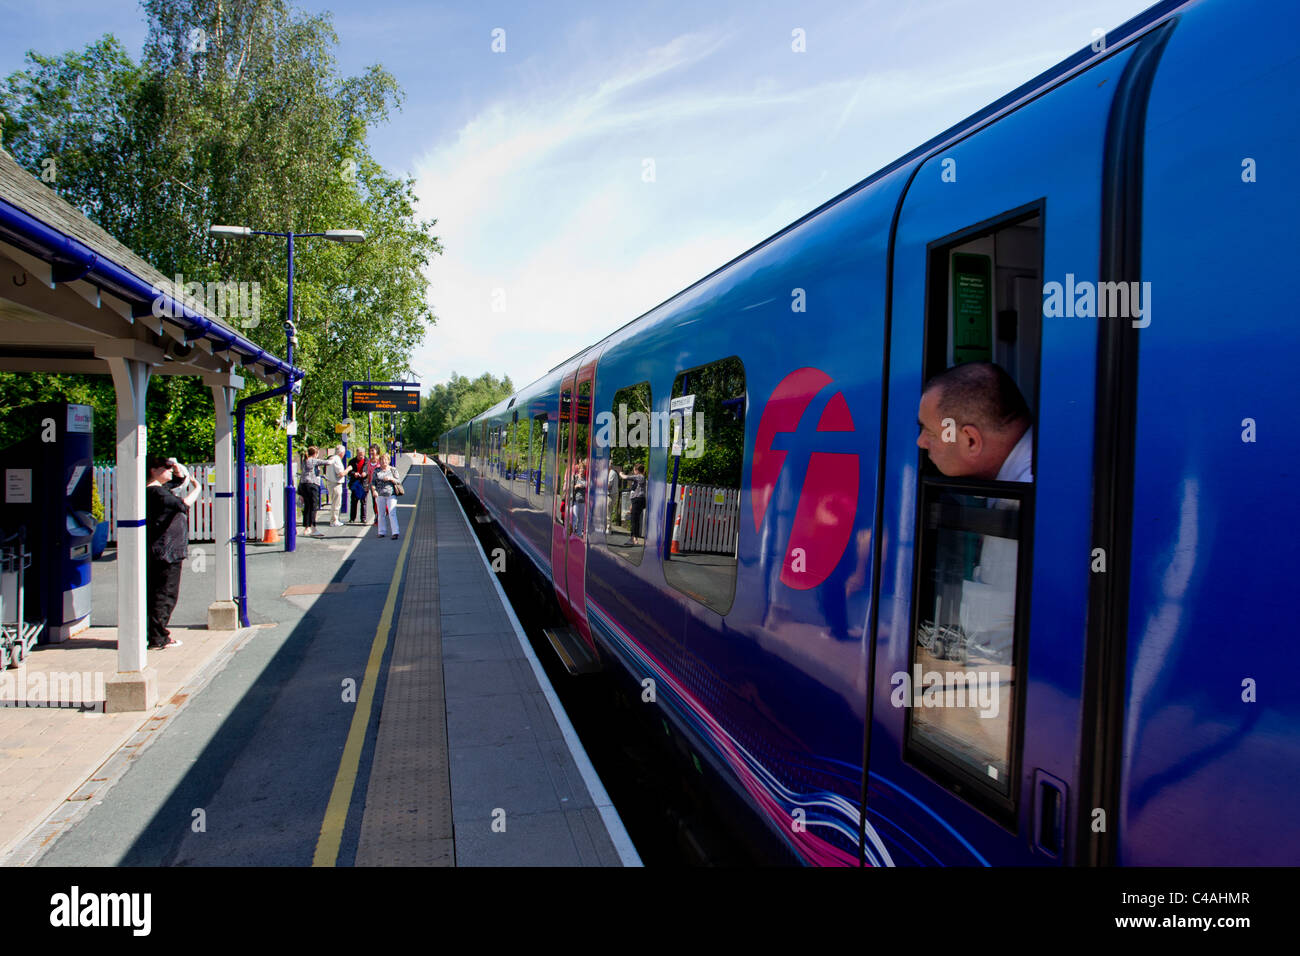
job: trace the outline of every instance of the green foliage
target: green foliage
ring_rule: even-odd
[[[286,357],[288,242],[278,238],[221,239],[207,234],[210,224],[238,224],[265,231],[321,232],[336,228],[362,229],[368,241],[356,246],[302,238],[295,243],[294,310],[298,339],[293,362],[308,373],[296,408],[301,430],[331,438],[344,379],[396,380],[408,369],[410,353],[435,319],[426,302],[424,268],[441,249],[431,222],[417,219],[413,179],[389,176],[369,155],[365,134],[401,103],[394,78],[376,64],[359,76],[343,77],[335,69],[336,36],[328,15],[310,16],[279,0],[144,0],[149,31],[142,62],[137,65],[113,36],[58,57],[29,53],[28,67],[0,82],[4,147],[36,176],[52,157],[56,176],[51,187],[169,277],[181,274],[186,281],[256,282],[260,287],[260,314],[226,319],[265,350]],[[211,396],[199,381],[154,379],[150,385],[151,446],[190,461],[211,459]],[[261,431],[282,413],[283,403],[271,401],[250,419],[249,445],[268,455],[273,435]],[[106,423],[110,456],[115,410],[110,382],[107,393],[90,386],[99,423]],[[59,386],[49,376],[35,378],[36,393],[47,399]],[[0,375],[0,404],[15,389]]]
[[[703,454],[696,459],[681,455],[678,476],[678,484],[700,484],[740,488],[743,470],[745,377],[743,366],[738,358],[732,357],[689,372],[689,382],[680,374],[674,382],[673,399],[689,393],[695,395],[694,413],[704,415]],[[672,480],[673,458],[668,456],[667,480]],[[692,443],[698,440],[692,423]],[[723,404],[738,397],[742,401]]]
[[[433,448],[439,436],[449,429],[470,419],[513,393],[514,388],[509,376],[499,379],[486,372],[472,380],[454,372],[448,383],[436,385],[422,401],[421,410],[414,416],[405,429],[408,446],[422,449]]]
[[[35,418],[28,409],[35,404],[48,401],[90,405],[94,411],[93,456],[96,461],[111,461],[115,456],[115,432],[116,404],[111,380],[107,377],[68,375],[0,373],[0,448],[4,448],[33,434],[36,428]]]
[[[653,438],[647,426],[646,443],[644,447],[631,447],[619,445],[617,436],[620,405],[626,406],[626,415],[629,419],[634,414],[639,413],[646,416],[645,421],[649,421],[651,410],[651,395],[649,383],[647,382],[621,389],[616,393],[610,411],[613,417],[610,431],[611,453],[611,464],[623,474],[631,474],[635,464],[639,463],[646,466],[648,475],[649,453],[649,446]]]
[[[105,508],[101,497],[98,491],[98,483],[92,480],[91,483],[91,514],[96,524],[103,522],[105,514]]]

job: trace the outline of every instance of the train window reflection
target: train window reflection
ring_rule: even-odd
[[[504,477],[507,482],[513,483],[517,475],[518,469],[518,425],[516,412],[514,419],[504,425],[504,464],[505,468]]]
[[[1022,492],[1007,492],[1007,497],[966,493],[929,482],[924,486],[923,519],[917,595],[917,622],[913,634],[910,672],[894,679],[895,703],[909,708],[908,748],[920,750],[979,782],[981,788],[1009,802],[1012,797],[1016,691],[1018,578],[1021,564]]]
[[[569,425],[572,404],[571,391],[566,389],[561,394],[559,414],[559,426],[556,449],[556,464],[554,473],[556,477],[556,487],[559,492],[554,496],[554,523],[564,526],[566,520],[570,446],[569,439]]]
[[[543,489],[545,473],[545,454],[546,437],[548,426],[546,412],[533,416],[529,449],[529,471],[530,493],[539,496],[543,494]]]
[[[585,536],[591,495],[589,470],[590,448],[590,429],[592,414],[592,383],[589,379],[578,384],[578,398],[574,419],[574,458],[571,479],[568,485],[569,507],[569,533]]]
[[[744,368],[739,358],[733,357],[677,375],[674,383],[669,410],[670,438],[665,479],[668,493],[662,562],[666,580],[672,586],[719,613],[726,614],[733,603],[736,585],[741,486],[743,469],[746,396]]]
[[[652,419],[651,390],[648,381],[616,391],[612,404],[608,443],[610,450],[607,468],[604,522],[606,547],[613,553],[635,565],[641,564],[645,542],[645,523]]]

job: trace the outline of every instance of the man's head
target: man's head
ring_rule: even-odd
[[[943,475],[994,479],[1012,450],[1031,424],[1028,407],[1016,384],[1002,368],[990,362],[959,364],[935,376],[925,385],[918,413],[919,435],[916,441]]]

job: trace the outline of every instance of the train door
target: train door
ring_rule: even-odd
[[[585,577],[586,547],[591,496],[590,481],[590,445],[595,362],[581,366],[561,381],[559,427],[556,449],[555,494],[553,499],[552,564],[554,584],[559,601],[570,622],[584,641],[594,650],[585,610]]]
[[[1080,800],[1089,578],[1097,570],[1090,529],[1098,323],[1119,319],[1095,317],[1108,128],[1115,91],[1124,89],[1132,48],[1119,51],[1049,92],[928,158],[915,173],[899,212],[894,242],[889,385],[880,532],[881,562],[866,803],[867,820],[877,834],[890,834],[894,862],[958,864],[1061,864],[1075,860],[1077,824],[1092,809]],[[926,383],[943,372],[947,384],[922,392]]]

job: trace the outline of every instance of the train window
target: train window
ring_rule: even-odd
[[[572,394],[570,389],[564,389],[561,394],[559,414],[559,427],[556,448],[556,463],[554,473],[556,477],[556,488],[562,491],[554,496],[554,519],[556,523],[563,526],[566,520],[569,467],[569,423],[571,415]]]
[[[610,450],[607,468],[604,522],[606,547],[613,553],[635,565],[641,564],[645,542],[645,514],[652,418],[651,391],[649,381],[618,390],[614,396],[607,444]]]
[[[669,490],[662,565],[668,584],[723,615],[730,610],[735,594],[743,467],[746,396],[744,368],[739,358],[733,357],[679,374],[674,381],[669,410],[669,450],[665,480]]]
[[[531,431],[529,458],[529,466],[531,487],[532,493],[541,496],[544,483],[544,473],[546,437],[548,426],[547,415],[544,413],[534,416]]]
[[[519,412],[515,411],[515,477],[524,483],[523,494],[528,497],[528,441],[533,435],[529,433],[533,423],[526,418],[522,421],[519,420]]]
[[[895,683],[895,693],[903,692],[902,704],[909,708],[908,747],[914,757],[929,758],[939,776],[978,784],[978,790],[1004,808],[1012,806],[1014,781],[1014,738],[1018,652],[1017,625],[1023,618],[1017,603],[1023,591],[1018,585],[1021,568],[1027,565],[1025,529],[1029,522],[1029,486],[1011,486],[997,494],[975,494],[966,483],[929,483],[919,539],[921,575],[917,582],[916,615],[910,674]]]
[[[568,487],[569,507],[569,533],[585,536],[591,495],[589,486],[590,430],[592,415],[592,383],[590,379],[578,384],[578,395],[574,429],[574,467]]]
[[[999,223],[932,243],[929,252],[928,322],[926,327],[925,376],[927,380],[947,368],[970,362],[990,362],[1002,368],[1015,382],[1030,409],[1037,406],[1043,296],[1042,269],[1042,203],[1007,214]]]
[[[924,365],[927,379],[918,403],[920,457],[912,635],[908,673],[893,683],[897,703],[906,708],[905,754],[907,759],[1010,828],[1015,825],[1022,699],[1020,684],[1027,653],[1029,576],[1033,521],[1033,414],[1037,401],[1041,319],[1042,207],[1037,204],[1006,215],[1000,222],[934,242],[930,247]]]
[[[505,470],[505,476],[506,480],[513,483],[518,470],[518,425],[517,414],[505,425]]]

